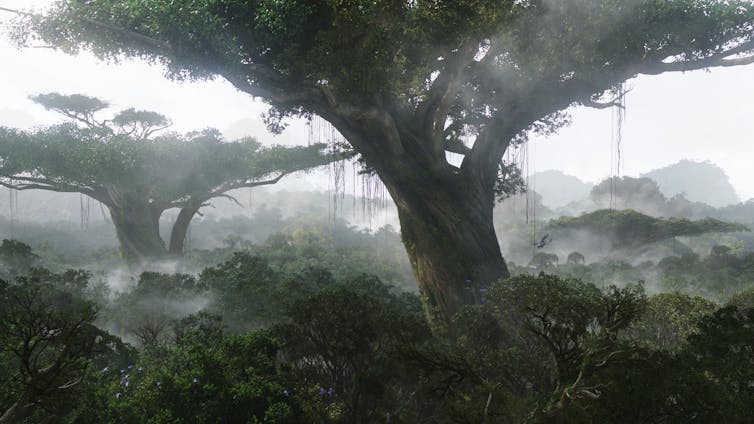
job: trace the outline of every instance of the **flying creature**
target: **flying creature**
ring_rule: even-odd
[[[545,246],[553,241],[548,232],[539,242],[534,243],[535,247],[540,249],[545,247]]]

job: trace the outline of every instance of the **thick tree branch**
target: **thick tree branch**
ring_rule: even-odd
[[[326,85],[304,85],[290,86],[278,72],[262,63],[246,65],[247,74],[241,75],[228,69],[219,71],[219,74],[240,90],[255,97],[260,97],[277,106],[302,107],[317,114],[332,124],[343,134],[349,142],[359,144],[356,149],[371,150],[358,142],[366,142],[377,145],[377,150],[385,149],[395,155],[401,155],[404,150],[395,120],[387,111],[374,107],[364,108],[339,99],[335,95]],[[347,125],[362,128],[366,124],[381,135],[367,140],[363,137],[352,137],[347,135],[348,131],[344,129]]]
[[[283,172],[271,179],[259,181],[239,180],[225,183],[218,187],[208,194],[205,200],[220,196],[221,195],[228,191],[241,188],[249,188],[258,186],[275,184],[281,180],[289,172]]]
[[[464,158],[461,168],[466,177],[475,183],[482,184],[486,191],[493,192],[494,184],[497,178],[499,165],[503,155],[517,134],[523,131],[531,123],[530,115],[525,115],[522,110],[514,109],[506,115],[505,120],[500,116],[493,116],[478,134],[470,151]]]
[[[474,61],[474,56],[478,53],[479,45],[475,42],[467,42],[453,52],[448,52],[443,61],[445,66],[434,79],[425,97],[416,107],[413,115],[414,129],[431,143],[433,153],[438,160],[444,160],[444,142],[445,126],[450,108],[457,95],[459,89],[465,78],[464,68]]]
[[[97,191],[91,188],[87,187],[66,184],[40,179],[28,177],[0,177],[0,186],[21,191],[38,189],[66,193],[80,193],[88,196],[104,204],[109,205],[110,203],[109,199],[105,196],[100,195]],[[6,179],[11,181],[6,181]]]
[[[621,109],[625,108],[622,101],[625,96],[629,90],[627,90],[622,93],[614,98],[608,101],[604,102],[600,102],[595,100],[591,98],[584,100],[580,102],[584,106],[596,109],[606,109],[614,107]]]
[[[651,75],[656,75],[668,72],[683,72],[710,68],[711,67],[727,67],[744,65],[754,63],[754,39],[751,39],[727,50],[716,53],[706,57],[694,60],[682,60],[670,62],[662,62],[644,63],[637,67],[636,73]],[[731,57],[741,55],[741,57]]]
[[[465,155],[470,153],[471,149],[464,144],[460,139],[455,138],[451,139],[445,139],[444,150],[450,152]]]
[[[145,128],[142,132],[139,137],[140,140],[145,140],[155,133],[166,129],[171,127],[173,123],[162,126],[152,127]]]
[[[278,87],[271,82],[279,78],[269,76],[276,71],[263,65],[252,64],[245,67],[244,76],[229,70],[220,70],[219,74],[238,89],[254,97],[260,97],[276,105],[285,106],[299,106],[312,103],[321,99],[316,90],[300,88],[296,89]],[[260,82],[264,82],[266,86],[264,88]]]
[[[7,8],[5,7],[0,7],[0,11],[3,11],[12,13],[23,16],[32,17],[37,16],[35,14],[19,10]]]
[[[182,200],[178,200],[167,203],[165,209],[174,208],[180,208],[189,207],[193,205],[205,206],[209,206],[208,201],[214,198],[221,197],[227,198],[233,201],[240,206],[243,206],[239,201],[231,196],[226,194],[229,191],[242,188],[250,188],[265,185],[277,184],[284,176],[289,174],[289,172],[284,172],[272,179],[259,181],[238,180],[227,182],[204,194],[188,196]]]
[[[465,43],[449,60],[449,65],[446,71],[448,74],[447,83],[442,94],[439,98],[433,114],[433,120],[434,124],[431,138],[435,149],[435,153],[444,156],[442,145],[442,141],[448,114],[451,104],[455,99],[464,76],[463,69],[467,67],[473,60],[474,56],[478,51],[478,43]]]

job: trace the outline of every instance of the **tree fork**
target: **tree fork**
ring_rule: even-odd
[[[202,202],[192,202],[181,208],[171,231],[169,250],[169,254],[172,256],[182,256],[186,237],[192,218],[198,212],[202,205]]]
[[[164,242],[160,237],[159,230],[159,220],[162,210],[148,203],[134,199],[119,206],[109,206],[111,216],[121,248],[123,257],[129,262],[137,262],[165,257],[167,253]]]

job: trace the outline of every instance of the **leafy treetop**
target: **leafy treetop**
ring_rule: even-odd
[[[210,129],[182,134],[172,132],[154,136],[155,132],[169,125],[167,118],[155,112],[127,109],[116,114],[110,120],[97,120],[95,114],[107,107],[107,103],[95,98],[78,95],[67,96],[52,93],[31,97],[37,102],[70,118],[74,121],[29,132],[0,127],[0,185],[22,189],[43,189],[67,192],[81,192],[111,206],[111,188],[116,187],[147,196],[154,205],[165,208],[180,207],[189,200],[203,202],[235,188],[256,186],[268,179],[277,180],[288,173],[326,163],[332,160],[331,155],[321,153],[323,145],[289,147],[279,146],[266,147],[250,137],[228,143],[217,130]]]
[[[563,231],[574,230],[588,231],[598,235],[608,235],[617,248],[633,248],[679,236],[690,236],[713,232],[726,232],[749,231],[749,228],[741,224],[726,222],[711,218],[694,221],[683,218],[656,218],[630,210],[601,210],[583,214],[578,217],[562,217],[552,221],[547,225],[550,229]]]

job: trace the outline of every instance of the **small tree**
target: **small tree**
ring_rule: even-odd
[[[167,118],[154,112],[126,109],[107,119],[98,120],[97,114],[109,105],[101,100],[80,95],[67,96],[52,93],[31,97],[34,101],[69,118],[70,122],[29,132],[0,127],[0,185],[19,190],[40,189],[61,192],[79,192],[103,203],[109,210],[125,259],[140,260],[181,254],[189,225],[193,217],[214,198],[223,197],[235,200],[226,192],[235,189],[276,183],[287,174],[325,164],[340,157],[322,153],[323,145],[303,147],[264,146],[250,137],[227,143],[218,131],[210,129],[183,135],[172,133],[154,136],[170,124]],[[165,210],[179,208],[167,247],[160,236],[159,219]]]
[[[38,256],[33,253],[31,247],[19,241],[11,239],[3,239],[0,245],[0,278],[12,279],[27,272],[38,260]]]
[[[641,342],[656,350],[667,350],[674,351],[678,350],[689,336],[698,332],[698,325],[701,320],[717,310],[717,305],[713,302],[698,296],[691,296],[675,292],[677,293],[663,293],[652,296],[647,301],[646,308],[626,333],[627,337]]]
[[[16,283],[10,284],[0,280],[0,384],[0,423],[14,423],[22,421],[43,409],[48,416],[63,413],[70,407],[70,400],[74,398],[73,392],[81,383],[95,353],[103,348],[111,336],[95,327],[93,322],[96,317],[96,307],[90,302],[81,299],[55,285],[33,279],[20,278]]]

